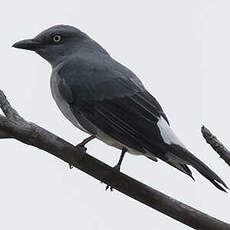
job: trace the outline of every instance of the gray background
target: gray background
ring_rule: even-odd
[[[101,44],[113,57],[130,68],[140,77],[147,88],[160,102],[168,116],[172,127],[182,141],[192,152],[206,163],[230,186],[230,169],[211,149],[201,137],[200,128],[203,123],[208,126],[230,149],[229,138],[229,123],[230,111],[229,107],[230,45],[230,2],[218,0],[199,1],[181,0],[141,1],[122,0],[112,1],[66,1],[8,1],[1,4],[0,14],[1,40],[0,44],[1,56],[1,86],[10,101],[23,117],[40,125],[74,144],[80,142],[86,135],[72,126],[59,111],[52,98],[49,87],[50,66],[42,58],[31,52],[13,49],[11,45],[18,40],[32,37],[44,29],[56,24],[69,24],[80,28]],[[69,170],[68,165],[45,152],[12,140],[1,140],[0,169],[0,205],[0,229],[87,229],[148,229],[190,229],[190,228],[115,191],[112,193],[104,191],[105,186],[77,169]],[[159,190],[194,207],[223,220],[230,222],[230,195],[219,191],[210,183],[193,170],[196,183],[185,175],[161,162],[155,163],[145,158],[126,155],[121,171]],[[88,144],[88,152],[111,165],[117,162],[119,155],[117,150],[96,140]]]

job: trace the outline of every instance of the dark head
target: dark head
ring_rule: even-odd
[[[23,49],[35,51],[37,53],[49,62],[53,66],[57,65],[61,61],[66,57],[74,53],[79,49],[83,42],[90,39],[86,34],[82,32],[78,29],[74,27],[66,25],[56,25],[42,32],[32,39],[28,39],[20,41],[14,44],[13,47]]]

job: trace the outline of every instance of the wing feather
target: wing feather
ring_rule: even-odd
[[[85,104],[80,108],[85,117],[97,127],[105,133],[119,141],[119,142],[136,150],[143,152],[146,150],[153,153],[157,155],[158,152],[160,158],[164,158],[164,153],[168,150],[161,136],[160,130],[157,125],[158,120],[162,116],[163,112],[158,109],[152,104],[148,100],[148,105],[142,100],[145,96],[143,92],[132,95],[118,98],[95,101],[94,103]]]
[[[72,61],[62,67],[58,72],[59,77],[64,80],[71,90],[73,100],[70,107],[75,107],[95,126],[109,136],[115,139],[121,143],[140,152],[146,152],[159,153],[159,157],[165,160],[164,155],[167,149],[161,135],[157,122],[162,116],[168,123],[168,120],[157,100],[150,94],[147,91],[135,74],[124,66],[115,61],[110,57],[103,56],[103,63],[100,58],[96,59],[88,56],[87,60],[81,57],[77,57]]]

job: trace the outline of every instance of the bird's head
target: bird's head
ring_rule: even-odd
[[[57,65],[61,61],[65,58],[76,52],[80,48],[82,44],[85,40],[90,39],[87,35],[78,29],[74,27],[66,25],[57,25],[45,30],[37,35],[34,39],[26,39],[15,43],[12,47],[23,49],[35,51],[37,53],[49,62],[53,66]]]

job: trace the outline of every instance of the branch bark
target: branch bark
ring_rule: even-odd
[[[0,115],[0,132],[4,134],[8,137],[14,138],[26,144],[34,146],[48,152],[71,165],[83,171],[89,175],[97,179],[132,198],[177,220],[197,230],[230,230],[230,225],[206,214],[199,211],[164,194],[112,168],[104,163],[85,153],[59,137],[33,123],[25,121],[10,105],[2,91],[0,91],[0,106],[6,116],[7,117]]]
[[[215,152],[217,152],[221,159],[222,158],[230,167],[230,153],[226,147],[218,140],[216,136],[215,136],[204,126],[202,126],[201,131],[204,138],[209,145],[213,148]]]

